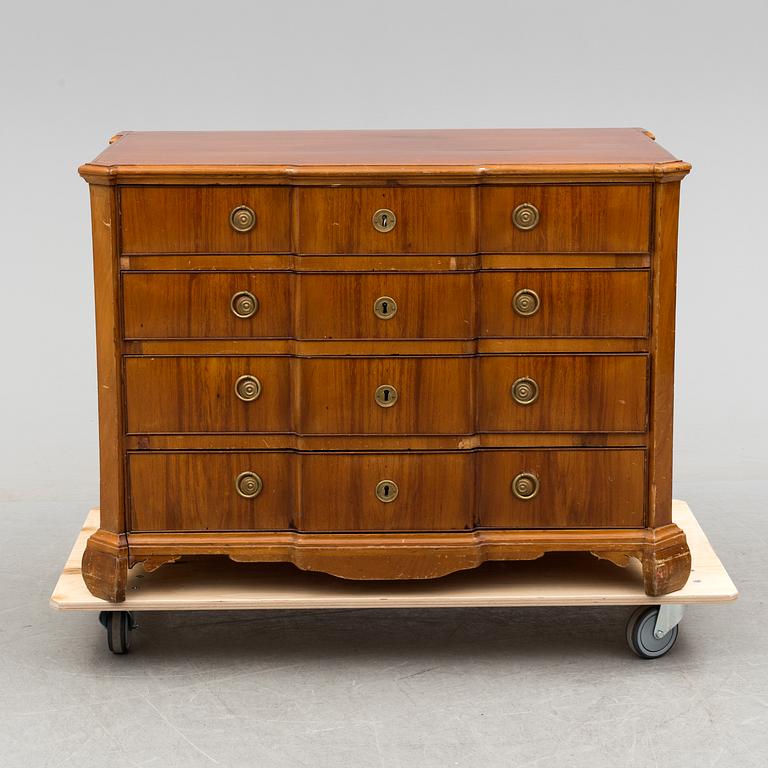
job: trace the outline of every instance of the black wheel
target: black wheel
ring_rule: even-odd
[[[135,624],[132,614],[126,611],[101,611],[99,617],[99,621],[106,629],[108,646],[110,651],[115,654],[123,654],[128,653],[130,646],[130,632],[135,628]]]
[[[627,622],[626,633],[627,642],[632,650],[642,659],[654,659],[665,655],[674,645],[678,636],[678,626],[674,627],[661,638],[657,638],[654,633],[659,610],[658,605],[648,607],[640,607],[632,613]]]

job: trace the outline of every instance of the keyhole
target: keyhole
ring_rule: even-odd
[[[382,314],[387,315],[388,313],[388,304],[386,301],[382,303]]]
[[[389,402],[390,396],[390,390],[386,388],[383,392],[385,402]]]
[[[387,483],[387,485],[385,485],[383,490],[383,494],[385,498],[388,498],[390,494],[390,487]]]
[[[388,227],[387,226],[387,216],[386,214],[382,214],[381,219],[381,226],[384,228]]]

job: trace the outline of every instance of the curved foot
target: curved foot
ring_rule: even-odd
[[[124,601],[128,568],[128,550],[125,537],[99,529],[88,540],[82,560],[82,577],[88,589],[94,596],[114,603]]]
[[[642,564],[645,592],[650,596],[661,596],[680,589],[686,584],[689,577],[691,568],[691,558],[685,535],[677,526],[671,525],[658,530],[657,534],[662,533],[657,542],[648,546],[642,557]]]

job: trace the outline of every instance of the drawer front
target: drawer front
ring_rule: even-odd
[[[124,333],[126,339],[188,338],[287,338],[293,334],[293,311],[291,274],[276,273],[183,273],[165,272],[157,273],[127,272],[123,276]]]
[[[293,455],[286,453],[269,452],[247,453],[195,453],[135,453],[128,456],[130,529],[134,531],[170,531],[281,530],[294,527],[294,517],[296,510]],[[248,498],[238,492],[237,480],[244,473],[256,473],[261,480],[261,489],[257,496]],[[243,491],[252,492],[253,484],[247,477],[241,480]]]
[[[303,187],[294,191],[298,198],[298,245],[300,253],[313,254],[399,254],[422,253],[447,254],[472,253],[476,250],[475,191],[472,187],[399,188],[359,187],[328,188]],[[387,218],[378,220],[378,226],[387,230],[379,231],[373,221],[376,211],[386,211]]]
[[[651,192],[651,185],[583,185],[563,186],[533,185],[529,186],[488,187],[481,189],[481,215],[480,248],[482,252],[557,253],[583,252],[590,253],[644,253],[649,251]],[[536,209],[519,209],[526,215],[516,218],[515,211],[526,204]],[[514,219],[524,227],[531,226],[538,215],[538,221],[529,229],[516,226]]]
[[[646,337],[649,330],[649,275],[647,271],[527,271],[479,273],[479,297],[480,335],[487,337]]]
[[[643,527],[645,514],[645,451],[637,449],[541,450],[537,449],[446,453],[302,454],[260,451],[245,452],[134,453],[129,455],[131,531],[212,531],[297,529],[308,532],[417,531],[451,531],[475,527],[544,529],[553,528]]]
[[[472,527],[472,490],[474,479],[472,456],[457,454],[429,454],[415,455],[391,453],[354,455],[322,454],[301,456],[302,496],[303,506],[299,527],[305,531],[382,531],[457,530]]]
[[[470,407],[471,365],[465,358],[341,358],[219,357],[127,357],[125,363],[128,433],[138,434],[229,432],[299,432],[305,434],[462,434],[472,431]],[[235,389],[242,376],[257,377],[261,388],[258,398],[244,403]],[[297,425],[292,420],[292,391],[298,414]]]
[[[387,274],[321,275],[302,274],[299,279],[298,336],[305,339],[466,339],[473,337],[474,305],[472,275]]]
[[[330,358],[314,358],[301,360],[299,423],[304,434],[464,434],[473,431],[471,408],[471,361],[464,358],[401,358],[383,357],[356,359]]]
[[[495,528],[566,528],[643,527],[645,519],[645,451],[638,449],[594,449],[590,450],[542,450],[490,451],[481,454],[477,484],[480,497],[479,520],[480,526]]]
[[[276,357],[127,357],[125,363],[127,432],[134,434],[229,432],[292,432],[290,358]],[[253,382],[242,380],[244,376],[256,377],[261,388],[257,398],[243,401],[237,390],[239,380],[240,394],[246,397],[253,396]]]
[[[532,356],[484,357],[479,360],[478,429],[482,432],[645,432],[647,419],[648,361],[646,355],[530,355]]]
[[[278,253],[291,251],[289,189],[284,187],[125,187],[120,189],[121,233],[122,252],[126,254],[179,253]],[[253,212],[255,223],[247,232],[234,229],[230,216],[243,205]]]

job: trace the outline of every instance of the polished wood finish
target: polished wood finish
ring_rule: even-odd
[[[645,450],[524,450],[430,453],[344,453],[246,452],[134,453],[129,455],[132,531],[216,531],[289,529],[306,532],[409,531],[441,531],[483,528],[541,528],[642,527],[644,523]],[[540,492],[531,500],[517,499],[511,491],[512,480],[519,472],[533,472],[540,480]],[[235,478],[243,471],[255,471],[265,484],[261,493],[253,499],[244,499],[235,490]],[[389,479],[398,485],[398,496],[388,504],[375,496],[376,484]],[[478,477],[475,493],[465,493]]]
[[[404,254],[417,253],[436,254],[471,253],[476,250],[476,215],[475,190],[471,187],[411,188],[385,187],[381,188],[355,187],[330,188],[309,187],[296,190],[297,217],[294,225],[297,254]],[[396,226],[389,232],[376,231],[372,223],[373,214],[380,209],[389,209],[396,215]]]
[[[93,593],[114,602],[124,598],[128,566],[142,561],[150,571],[185,554],[225,554],[236,560],[289,560],[300,567],[357,579],[433,578],[492,559],[532,558],[557,549],[589,551],[618,564],[641,559],[649,595],[678,589],[690,568],[685,536],[671,520],[671,426],[678,183],[689,169],[639,129],[616,130],[177,134],[123,134],[80,173],[92,184],[103,519],[83,554],[83,576]],[[235,479],[242,471],[258,472],[264,484],[257,498],[237,494]],[[525,501],[512,493],[515,475],[528,472],[539,479],[538,495]],[[257,224],[247,233],[234,231],[229,216],[238,204],[253,208]],[[231,297],[242,290],[256,297],[260,307],[250,318],[235,317]],[[262,392],[250,403],[237,398],[234,385],[243,374],[258,377]],[[537,206],[539,223],[528,231],[514,226],[513,212],[522,202]],[[534,380],[539,396],[528,405],[514,401],[511,388],[520,377]],[[530,316],[515,310],[514,297],[521,289],[536,293],[539,307]],[[390,209],[398,219],[391,231],[378,232],[371,218],[379,208]],[[373,493],[379,479],[398,483],[399,497],[387,504]],[[384,409],[373,397],[380,384],[397,389],[397,403]],[[389,320],[375,315],[374,304],[380,296],[398,303]]]
[[[631,338],[647,336],[649,331],[649,273],[645,271],[624,271],[571,270],[567,271],[543,271],[483,272],[478,274],[479,318],[479,335],[485,337],[592,337]],[[535,291],[541,304],[536,312],[528,317],[513,310],[513,297],[521,290]]]
[[[125,132],[92,162],[80,167],[80,174],[92,184],[237,184],[249,179],[259,183],[380,183],[381,179],[398,179],[401,183],[436,184],[477,183],[484,180],[500,183],[560,176],[572,179],[607,180],[615,184],[627,179],[665,180],[683,177],[690,169],[690,165],[675,158],[641,128],[612,129],[549,129],[362,131],[224,132]]]
[[[630,449],[486,451],[479,454],[477,483],[482,500],[478,514],[478,523],[480,527],[553,529],[642,527],[645,523],[645,499],[646,453],[642,450]],[[532,473],[538,477],[540,484],[537,495],[533,499],[520,500],[511,491],[511,484],[515,476],[522,472]]]
[[[122,254],[202,252],[216,254],[279,252],[291,251],[290,230],[290,192],[286,187],[152,187],[141,189],[126,187],[120,189],[121,236]],[[239,205],[246,205],[255,212],[256,224],[250,232],[238,232],[230,225],[230,213]]]
[[[293,335],[293,283],[290,275],[279,272],[229,272],[221,273],[183,272],[152,273],[132,271],[124,274],[122,279],[124,323],[124,335],[126,339],[223,338],[285,338]],[[259,303],[258,309],[252,317],[238,317],[232,310],[231,302],[234,295],[244,291],[251,293]]]
[[[652,185],[552,185],[489,187],[480,190],[482,217],[480,233],[480,250],[487,252],[566,252],[647,252],[649,245]],[[531,230],[522,230],[512,225],[512,213],[517,206],[526,203],[536,206],[540,214],[539,224]]]
[[[508,357],[492,356],[479,358],[477,418],[478,431],[487,432],[513,431],[556,432],[637,432],[645,430],[647,422],[647,380],[648,358],[641,355],[552,355],[521,355]],[[515,381],[521,378],[530,378],[538,385],[539,395],[533,403],[521,405],[512,398],[511,389]]]
[[[129,271],[122,275],[125,339],[172,339],[295,338],[303,340],[369,340],[509,338],[522,337],[645,338],[649,330],[649,272],[642,270],[576,270],[544,271],[516,270],[460,274],[440,273],[385,273],[323,274],[283,272],[151,272]],[[258,311],[250,318],[237,317],[231,310],[231,298],[240,291],[249,291],[259,302]],[[519,290],[534,290],[542,302],[534,315],[522,316],[513,309],[513,298]],[[391,318],[383,319],[374,314],[374,304],[381,296],[394,299],[398,310]]]

